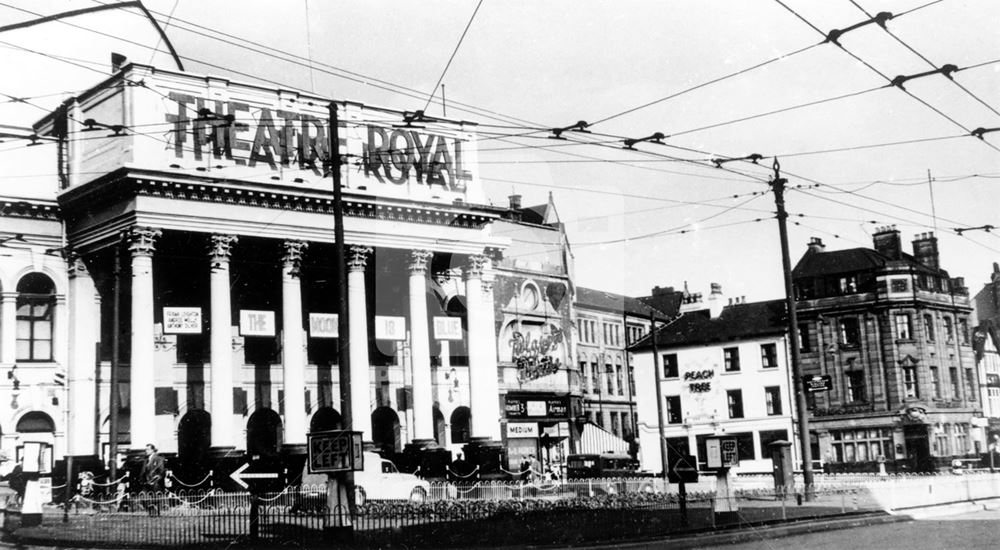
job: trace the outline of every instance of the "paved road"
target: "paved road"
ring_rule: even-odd
[[[764,550],[787,549],[831,550],[867,549],[890,550],[929,550],[933,549],[964,550],[1000,548],[1000,510],[990,510],[956,515],[935,517],[911,521],[790,536],[724,546],[728,550]],[[665,547],[651,544],[650,548]]]

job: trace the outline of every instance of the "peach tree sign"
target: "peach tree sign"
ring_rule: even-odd
[[[560,356],[564,350],[563,330],[554,326],[529,325],[525,324],[513,332],[509,342],[511,354],[511,359],[517,368],[519,382],[527,382],[557,373],[562,366],[562,360]]]

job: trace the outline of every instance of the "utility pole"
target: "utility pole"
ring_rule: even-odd
[[[813,477],[808,416],[804,382],[801,367],[798,323],[795,299],[793,291],[792,276],[788,245],[787,229],[786,224],[787,214],[785,210],[784,195],[786,180],[780,176],[780,165],[776,157],[773,164],[774,177],[770,184],[774,193],[777,212],[782,258],[782,263],[788,314],[793,384],[796,401],[803,472],[804,496],[805,500],[812,500],[813,488]]]
[[[655,312],[650,312],[651,332],[651,340],[653,359],[654,373],[654,380],[657,403],[657,425],[661,459],[662,477],[666,482],[668,475],[668,468],[667,447],[666,443],[663,422],[663,400],[660,374],[661,370],[657,338],[657,329],[655,316]]]
[[[349,337],[350,331],[348,300],[347,261],[344,230],[344,222],[341,177],[341,155],[339,147],[339,121],[336,101],[331,101],[328,106],[330,127],[329,166],[332,175],[334,199],[334,211],[335,261],[338,280],[338,368],[341,403],[342,426],[348,430],[353,428],[353,414],[351,398],[350,345]],[[345,491],[349,510],[352,516],[356,509],[354,479],[353,470],[340,474],[340,483]],[[334,495],[328,486],[328,504],[340,499],[340,494]],[[367,345],[367,342],[362,342],[358,345]],[[336,484],[328,483],[331,487]]]

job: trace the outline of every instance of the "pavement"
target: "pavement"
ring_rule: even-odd
[[[807,534],[877,525],[907,522],[920,519],[957,515],[986,510],[1000,510],[1000,498],[984,500],[960,502],[941,505],[915,507],[904,510],[864,512],[843,516],[793,521],[762,526],[725,529],[716,531],[655,538],[628,542],[616,542],[575,546],[580,550],[613,548],[617,550],[624,549],[645,549],[654,546],[668,547],[672,550],[718,547],[765,539],[769,540],[795,535]]]

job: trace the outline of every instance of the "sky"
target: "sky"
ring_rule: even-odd
[[[1000,224],[1000,132],[970,135],[975,128],[1000,129],[1000,3],[987,0],[725,0],[709,1],[487,0],[371,1],[144,0],[191,72],[310,91],[333,98],[456,118],[479,123],[480,178],[492,203],[502,205],[515,193],[528,205],[546,202],[551,193],[572,244],[577,285],[630,295],[646,295],[654,285],[708,293],[710,282],[721,283],[725,294],[755,302],[784,296],[774,198],[769,189],[775,156],[788,183],[789,243],[793,265],[814,236],[831,250],[869,246],[876,228],[895,224],[908,252],[916,234],[933,231],[938,236],[942,266],[977,292],[1000,259],[1000,232],[954,230]],[[88,88],[109,74],[110,51],[120,52],[134,62],[176,68],[151,25],[134,9],[101,12],[0,34],[0,126],[28,126],[73,92]],[[0,144],[0,195],[56,197],[54,166],[43,147],[27,148],[22,140],[6,140]],[[114,3],[110,0],[0,0],[0,26],[66,11]],[[891,12],[884,29],[874,22],[843,33],[836,44],[824,41],[828,33],[867,21],[878,12]],[[936,70],[950,64],[959,70],[908,79],[898,88],[890,80]],[[640,142],[625,150],[624,141],[658,133],[668,136],[660,143]],[[586,120],[589,132],[565,131],[557,141],[550,130],[573,125]],[[712,159],[739,159],[761,154],[759,163],[729,160],[716,167]]]

